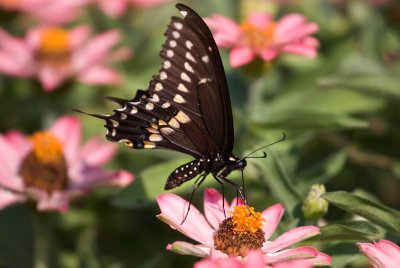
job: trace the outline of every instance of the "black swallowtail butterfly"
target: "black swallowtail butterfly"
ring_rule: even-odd
[[[135,97],[130,100],[108,97],[112,101],[116,102],[121,108],[115,109],[111,115],[105,115],[89,114],[107,121],[105,127],[107,131],[106,138],[113,142],[124,142],[129,148],[142,149],[163,148],[181,152],[193,156],[195,160],[176,168],[169,176],[165,186],[166,190],[174,188],[200,175],[196,182],[195,189],[202,183],[208,174],[212,174],[218,182],[227,182],[236,186],[240,194],[244,197],[237,183],[226,178],[233,170],[243,170],[246,165],[246,159],[237,157],[232,153],[234,138],[232,111],[226,77],[217,46],[207,25],[197,13],[183,4],[176,4],[183,18],[173,17],[165,33],[166,40],[160,53],[163,60],[159,73],[150,81],[148,90],[138,90]]]

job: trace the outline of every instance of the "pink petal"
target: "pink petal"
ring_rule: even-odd
[[[376,243],[376,246],[379,248],[388,255],[392,259],[400,261],[400,247],[392,242],[388,240],[381,240]]]
[[[69,197],[68,193],[62,192],[55,192],[48,196],[46,194],[46,197],[38,200],[37,207],[37,209],[41,211],[48,210],[55,210],[63,213],[68,211],[69,205],[69,201],[70,197]]]
[[[115,174],[109,179],[109,183],[116,186],[122,187],[126,186],[130,184],[134,181],[134,177],[131,173],[124,170],[120,170],[113,173]]]
[[[77,49],[84,44],[84,43],[90,36],[91,31],[89,26],[87,25],[80,25],[82,26],[78,26],[69,31],[69,40],[72,51]]]
[[[312,265],[306,260],[297,260],[293,261],[289,261],[285,262],[277,263],[273,265],[273,268],[294,268],[292,267],[299,268],[312,268]]]
[[[247,64],[253,60],[255,56],[255,54],[253,50],[251,48],[247,47],[237,47],[232,49],[229,55],[230,61],[231,66],[235,68]]]
[[[307,260],[308,263],[314,266],[326,266],[331,265],[331,257],[328,255],[324,253],[320,252],[317,253],[319,254],[315,257]]]
[[[100,63],[104,62],[108,55],[110,50],[114,46],[120,41],[121,35],[118,30],[113,30],[98,35],[90,40],[88,43],[73,55],[74,69],[79,73],[86,71],[90,67],[96,66]]]
[[[270,61],[276,58],[278,55],[279,54],[277,49],[273,47],[269,47],[259,52],[260,57],[265,61]]]
[[[358,243],[357,245],[359,246],[360,250],[363,254],[367,256],[371,263],[375,267],[379,268],[394,267],[398,267],[400,263],[398,259],[394,259],[385,252],[379,247],[378,246],[371,243]]]
[[[18,175],[18,171],[22,160],[22,158],[18,151],[15,150],[12,145],[8,143],[6,139],[1,135],[0,136],[0,185],[7,188],[15,190],[19,190],[23,188],[23,184],[21,180]]]
[[[268,26],[268,25],[271,21],[271,16],[264,12],[253,12],[248,16],[247,21],[253,25],[259,28],[264,28]]]
[[[83,145],[78,154],[77,161],[84,163],[84,165],[92,166],[96,166],[98,167],[103,165],[110,161],[115,154],[117,149],[115,145],[109,142],[105,143],[100,138],[94,137],[96,138],[91,138],[88,142]]]
[[[246,267],[251,268],[264,268],[266,264],[264,258],[263,254],[261,250],[251,250],[248,254],[247,256]]]
[[[273,253],[265,253],[264,257],[267,263],[274,263],[292,260],[310,259],[315,257],[318,256],[318,252],[315,248],[308,246],[305,246],[296,248],[290,249],[288,249]]]
[[[182,254],[185,255],[190,255],[200,257],[208,257],[210,253],[210,249],[200,245],[194,245],[190,243],[182,241],[175,241],[174,243],[167,245],[167,249],[176,253]]]
[[[108,85],[116,85],[121,83],[122,79],[120,75],[114,70],[110,68],[104,66],[96,65],[98,66],[94,66],[87,69],[79,75],[79,80],[83,83],[93,85],[101,85],[99,84]]]
[[[243,265],[240,261],[234,258],[230,258],[228,259],[204,259],[201,261],[195,263],[193,267],[196,268],[244,268],[248,266]]]
[[[181,224],[187,212],[188,207],[189,203],[187,201],[176,195],[170,194],[162,194],[157,197],[157,201],[162,213],[158,215],[159,218],[168,224],[174,229],[176,229],[180,232],[193,239],[205,245],[209,246],[213,246],[213,235],[214,231],[208,223],[205,218],[200,212],[197,208],[192,205],[185,222]]]
[[[77,153],[78,149],[81,139],[81,125],[79,121],[76,117],[70,116],[62,116],[54,123],[50,129],[51,133],[58,137],[63,146],[64,153],[67,160],[67,163],[71,163]]]
[[[20,39],[14,37],[10,35],[4,30],[0,29],[0,72],[10,75],[16,76],[20,76],[24,77],[33,75],[34,61],[32,52],[27,43]]]
[[[241,34],[241,30],[238,25],[234,21],[227,17],[219,15],[214,15],[208,18],[203,18],[212,31],[214,38],[216,42],[219,47],[230,47],[234,46],[239,43]]]
[[[54,90],[57,87],[66,79],[69,77],[69,70],[65,69],[54,68],[49,66],[42,66],[38,71],[39,79],[41,82],[43,86],[45,91],[49,92]]]
[[[223,200],[222,196],[217,190],[210,188],[209,188],[204,191],[204,209],[206,218],[213,228],[216,230],[219,228],[219,224],[225,219],[225,216],[223,208],[223,202],[226,212],[229,210],[229,206],[226,200]]]
[[[102,10],[105,13],[109,16],[114,18],[118,17],[122,15],[127,11],[128,7],[128,1],[126,0],[115,0],[111,1],[107,0],[100,0],[99,3]]]
[[[86,191],[92,188],[95,184],[99,185],[100,184],[109,184],[117,186],[125,186],[133,182],[133,175],[125,170],[116,170],[118,171],[110,170],[103,170],[99,168],[94,167],[87,167],[83,166],[79,171],[73,168],[75,172],[69,173],[71,181],[71,186],[70,184],[71,189],[76,189]]]
[[[4,136],[4,137],[11,146],[18,152],[19,152],[20,158],[21,159],[25,157],[27,153],[31,150],[32,145],[30,141],[20,132],[15,130],[12,130],[7,132]]]
[[[293,42],[297,41],[310,35],[318,31],[320,27],[315,23],[306,23],[306,20],[304,16],[299,14],[289,14],[282,18],[278,23],[277,29],[274,34],[274,42],[279,45],[287,44]]]
[[[275,231],[284,213],[284,208],[282,204],[276,204],[272,206],[271,206],[263,211],[262,215],[265,220],[263,224],[263,228],[265,239],[267,241],[270,237]]]
[[[273,241],[265,244],[263,248],[264,252],[276,252],[289,246],[300,241],[316,235],[320,233],[320,231],[318,227],[314,226],[301,226],[288,231],[281,235]]]
[[[12,192],[1,189],[0,190],[0,209],[4,209],[4,208],[14,204],[17,203],[23,202],[27,199],[24,196],[13,193]]]

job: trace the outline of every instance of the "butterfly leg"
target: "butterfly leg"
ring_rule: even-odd
[[[198,189],[205,179],[207,177],[208,173],[205,173],[201,175],[200,176],[196,181],[194,185],[193,190],[192,189],[189,201],[189,205],[185,216],[181,223],[181,225],[185,222],[189,214],[192,203],[193,198],[196,191]]]
[[[222,199],[223,200],[222,205],[225,219],[226,219],[225,204],[225,197],[224,184],[218,177],[218,175],[215,175],[213,174],[216,181],[221,185]]]
[[[221,177],[220,175],[219,179],[230,184],[234,186],[239,194],[240,198],[242,198],[246,206],[247,206],[247,200],[245,194],[244,196],[244,191],[240,185],[235,181],[227,178],[225,177]]]

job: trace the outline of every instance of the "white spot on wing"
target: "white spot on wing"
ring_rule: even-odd
[[[184,103],[186,102],[184,98],[179,94],[176,94],[173,100],[175,101],[173,102],[180,103]]]
[[[120,116],[121,119],[124,120],[127,118],[127,114],[123,113],[121,113]]]
[[[213,80],[209,78],[203,78],[199,80],[198,85],[203,84],[209,82],[210,82]]]
[[[187,40],[186,41],[185,43],[187,48],[190,49],[193,47],[193,43],[191,41]]]
[[[162,136],[161,135],[153,134],[149,136],[149,141],[156,142],[158,142],[162,140]]]
[[[132,105],[130,113],[132,114],[136,114],[138,111],[137,107],[133,106]]]
[[[182,72],[181,75],[181,79],[190,83],[191,81],[190,77],[184,72]]]
[[[189,91],[185,85],[181,83],[180,83],[177,88],[178,90],[186,93],[189,93]]]
[[[111,137],[112,135],[113,137],[116,136],[116,129],[112,129]]]
[[[190,60],[196,63],[196,61],[190,52],[186,52],[185,57]]]
[[[174,40],[170,40],[169,44],[171,48],[172,47],[176,47],[177,46],[177,42]]]
[[[159,102],[159,100],[160,100],[158,95],[157,94],[153,94],[151,100],[151,101],[155,102]]]
[[[167,72],[162,71],[161,73],[160,71],[160,79],[163,80],[167,79],[168,77],[166,73]]]
[[[186,70],[191,72],[194,73],[194,71],[191,65],[187,62],[185,62],[184,65],[184,67]]]
[[[179,12],[185,17],[186,17],[188,13],[186,12],[188,11],[182,10]]]
[[[125,105],[124,107],[117,109],[117,110],[122,112],[123,111],[127,109],[127,107]]]
[[[163,66],[165,69],[169,69],[171,66],[171,62],[167,60],[165,62],[164,60]]]
[[[112,124],[114,127],[118,127],[119,123],[118,121],[111,119],[109,119]]]
[[[206,54],[206,56],[204,56],[201,58],[203,62],[208,63],[209,62],[209,58]]]
[[[172,105],[168,102],[164,102],[166,103],[162,104],[162,108],[168,108]]]
[[[163,89],[163,85],[161,83],[157,83],[155,86],[155,91],[161,91]]]
[[[179,22],[175,22],[174,25],[176,29],[181,30],[183,28],[183,24]]]
[[[169,127],[164,127],[160,129],[161,132],[166,135],[169,134],[173,133],[174,131],[175,130]]]
[[[167,57],[172,58],[174,55],[174,51],[172,50],[167,50]]]
[[[179,111],[175,117],[180,123],[187,123],[191,121],[190,119],[184,112],[180,111]]]
[[[172,35],[175,39],[178,39],[180,37],[180,33],[176,31],[174,31],[173,30]]]
[[[168,123],[169,125],[176,129],[178,129],[180,126],[179,122],[174,118],[173,118],[169,120]]]
[[[154,108],[154,104],[150,102],[151,103],[147,103],[145,107],[146,110],[153,110]]]

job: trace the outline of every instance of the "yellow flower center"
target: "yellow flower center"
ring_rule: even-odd
[[[247,232],[254,233],[261,228],[262,228],[262,224],[265,220],[260,212],[255,212],[254,208],[242,205],[240,206],[235,206],[233,211],[230,212],[234,226],[234,231],[241,233]]]
[[[62,190],[66,188],[68,184],[67,167],[63,151],[62,145],[56,136],[48,132],[44,131],[45,132],[38,132],[32,135],[30,139],[32,143],[32,150],[21,163],[20,174],[26,186],[40,189],[49,192],[49,193],[58,190]]]
[[[62,28],[58,27],[49,27],[43,31],[40,38],[40,42],[38,50],[38,56],[39,60],[42,64],[57,65],[64,65],[69,62],[71,51],[70,43],[69,38],[69,32]]]
[[[220,225],[218,230],[214,236],[214,242],[215,248],[225,253],[230,256],[246,256],[250,250],[256,249],[260,249],[265,241],[262,226],[263,221],[265,221],[262,217],[261,213],[254,211],[254,208],[242,205],[240,206],[236,206],[232,212],[230,212],[231,216],[223,221]]]
[[[277,26],[275,22],[271,22],[267,25],[264,27],[259,27],[249,22],[246,21],[240,24],[240,29],[244,32],[244,36],[243,36],[245,44],[253,48],[254,49],[262,49],[266,48],[272,44],[275,31]]]

